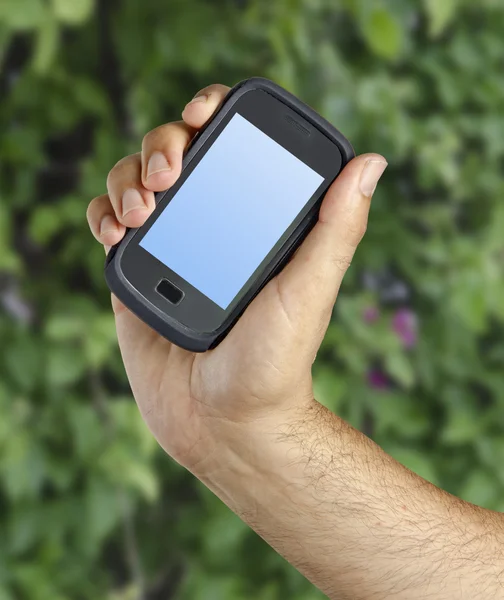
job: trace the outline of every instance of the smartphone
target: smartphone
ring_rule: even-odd
[[[352,147],[342,134],[309,107],[275,83],[262,78],[253,78],[241,82],[232,89],[207,125],[195,136],[184,157],[182,175],[170,189],[156,195],[156,209],[142,227],[129,230],[123,240],[108,253],[105,275],[109,288],[126,306],[161,335],[189,351],[202,352],[213,348],[222,341],[255,296],[286,263],[315,223],[324,194],[345,165],[354,155]]]

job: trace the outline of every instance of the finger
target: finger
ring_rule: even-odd
[[[371,198],[378,182],[388,163],[381,155],[367,154],[354,159],[345,168],[329,189],[320,209],[319,220],[287,267],[280,273],[277,283],[286,310],[294,321],[301,321],[313,330],[321,327],[325,330],[344,275],[349,267],[356,249],[366,230]]]
[[[155,200],[153,192],[145,189],[141,180],[141,154],[135,154],[124,158],[116,164],[110,172],[107,179],[107,187],[111,203],[117,219],[123,226],[135,228],[142,225],[154,209],[155,205]]]
[[[107,248],[118,243],[124,236],[126,229],[117,219],[108,195],[102,195],[92,200],[89,205],[87,211],[87,218],[90,229],[95,238]]]
[[[142,181],[145,188],[152,191],[160,191],[168,189],[178,178],[181,173],[183,153],[194,133],[194,129],[181,121],[160,126],[147,134],[144,138],[142,145]]]
[[[190,126],[197,129],[201,128],[217,109],[229,91],[230,87],[220,84],[213,84],[199,91],[195,96],[185,107],[182,113],[183,120]]]

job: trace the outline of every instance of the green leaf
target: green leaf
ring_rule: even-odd
[[[46,327],[46,333],[49,338],[56,341],[65,341],[77,339],[85,334],[87,329],[86,321],[78,314],[56,314],[48,320]]]
[[[442,433],[442,438],[445,443],[455,445],[470,442],[476,438],[480,433],[482,425],[482,421],[474,411],[470,411],[461,407],[457,409],[450,411],[450,415],[448,423]]]
[[[46,374],[48,382],[53,386],[65,386],[73,383],[81,377],[85,370],[85,365],[83,359],[82,354],[77,347],[67,346],[61,346],[51,348],[47,360],[47,372]]]
[[[7,26],[15,30],[26,30],[34,28],[42,21],[45,15],[45,8],[43,0],[1,0],[0,5],[0,22],[5,22]]]
[[[348,382],[336,372],[332,369],[327,368],[317,369],[314,378],[314,394],[316,399],[324,405],[337,413],[342,399],[348,386]]]
[[[399,462],[415,473],[432,483],[437,484],[438,477],[433,464],[425,454],[419,451],[402,447],[396,447],[391,448],[387,448],[387,451]]]
[[[407,355],[404,352],[398,351],[388,354],[385,358],[385,365],[387,373],[395,380],[407,389],[413,387],[416,377],[411,361]]]
[[[14,596],[7,588],[0,584],[0,600],[15,600]]]
[[[17,506],[14,510],[9,523],[9,550],[16,555],[27,551],[37,540],[41,530],[41,526],[42,516],[34,505],[29,504]]]
[[[75,459],[73,455],[67,455],[65,456],[51,456],[47,464],[47,477],[58,491],[67,492],[74,481],[77,474],[74,461]]]
[[[11,341],[9,351],[5,355],[4,361],[9,373],[19,388],[26,391],[32,390],[39,380],[42,372],[42,354],[40,345],[36,343],[33,337],[22,335]]]
[[[62,221],[60,213],[56,207],[50,205],[48,206],[44,206],[36,207],[31,216],[29,227],[30,235],[32,239],[40,244],[46,244],[60,229]]]
[[[392,14],[386,10],[381,8],[376,8],[365,18],[362,29],[366,42],[375,54],[386,59],[392,59],[397,57],[401,50],[403,45],[403,36],[400,24]]]
[[[209,520],[203,533],[203,538],[204,550],[207,557],[211,564],[225,566],[236,554],[240,550],[240,546],[246,537],[250,534],[250,528],[226,507],[222,507],[218,513]]]
[[[196,568],[189,571],[186,577],[187,583],[184,590],[186,593],[182,595],[182,600],[245,600],[244,596],[241,592],[241,582],[239,578],[233,575],[223,575],[212,572],[203,572]]]
[[[425,7],[429,20],[429,33],[432,37],[436,37],[440,35],[455,17],[459,4],[459,0],[424,0]]]
[[[421,404],[417,402],[415,398],[405,393],[380,391],[373,394],[370,398],[368,405],[374,417],[375,422],[376,434],[390,437],[391,435],[404,437],[406,439],[418,438],[428,432],[430,424]]]
[[[69,415],[72,432],[72,438],[76,451],[78,457],[84,459],[93,459],[99,452],[102,448],[104,437],[104,426],[100,420],[97,412],[92,406],[82,405],[74,406]]]
[[[158,451],[159,447],[154,436],[151,433],[142,419],[139,419],[139,412],[136,404],[130,396],[123,397],[115,397],[107,401],[107,411],[113,422],[114,430],[118,438],[124,439],[128,441],[134,441],[134,445],[135,449],[142,458],[150,458]]]
[[[145,499],[150,502],[154,502],[159,497],[159,482],[156,475],[149,466],[140,462],[130,462],[124,474],[123,481],[133,488],[138,490]]]
[[[106,314],[98,315],[91,324],[84,339],[85,345],[84,349],[87,363],[90,367],[98,368],[106,363],[112,352],[115,352],[117,348],[117,337],[114,317],[112,311]]]
[[[487,326],[488,321],[486,292],[484,282],[481,278],[472,277],[466,276],[466,281],[461,280],[458,282],[451,298],[451,307],[454,314],[458,316],[463,324],[475,332],[483,332]]]
[[[478,438],[475,442],[480,459],[487,467],[493,471],[495,479],[504,485],[504,470],[501,468],[504,463],[504,439],[500,433],[497,437],[490,434],[486,436]]]
[[[478,470],[469,474],[460,491],[460,498],[477,505],[490,508],[496,501],[500,500],[501,494],[501,490],[496,484],[495,478],[485,471]]]
[[[0,193],[0,270],[4,271],[16,271],[20,265],[20,261],[17,255],[13,250],[11,242],[12,228],[11,217],[4,203],[4,200]]]
[[[45,475],[45,460],[40,450],[36,445],[34,440],[30,440],[20,434],[10,438],[9,442],[3,449],[3,460],[0,464],[0,471],[7,494],[13,501],[19,501],[24,498],[35,498],[39,492]]]
[[[52,8],[57,19],[66,24],[73,25],[79,25],[88,20],[92,13],[94,8],[94,0],[51,0]]]
[[[120,518],[119,496],[117,487],[113,486],[108,482],[98,477],[92,477],[88,483],[86,493],[86,506],[89,529],[89,534],[92,539],[94,546],[98,545],[112,530]]]
[[[158,478],[148,463],[139,459],[131,449],[124,443],[116,443],[110,447],[99,457],[99,468],[106,478],[119,485],[129,489],[140,493],[147,501],[152,502],[157,499],[160,490]]]
[[[142,590],[139,587],[138,583],[134,582],[124,587],[119,590],[114,590],[107,596],[105,600],[138,600],[143,594]]]
[[[46,74],[55,59],[59,43],[59,29],[56,20],[49,16],[41,22],[37,33],[33,64],[34,71],[38,74],[42,75]]]

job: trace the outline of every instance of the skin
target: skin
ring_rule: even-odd
[[[440,490],[397,463],[370,440],[323,407],[313,397],[311,367],[326,330],[343,277],[366,228],[372,193],[387,164],[384,158],[374,153],[356,157],[336,180],[325,197],[317,224],[285,269],[262,290],[224,341],[215,350],[202,354],[189,353],[167,342],[112,297],[120,348],[131,387],[143,419],[165,451],[196,476],[331,599],[374,600],[415,599],[474,599],[504,598],[504,516],[473,506]],[[207,121],[229,89],[219,84],[203,89],[184,109],[181,122],[166,124],[145,135],[140,153],[121,160],[110,172],[107,182],[108,193],[91,201],[87,214],[92,234],[107,248],[121,240],[127,227],[140,227],[154,208],[154,192],[170,188],[180,175],[183,151],[195,132]]]

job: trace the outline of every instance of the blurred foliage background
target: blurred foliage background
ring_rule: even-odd
[[[159,451],[138,416],[122,367],[102,272],[104,253],[89,235],[84,213],[90,199],[104,192],[107,172],[120,157],[136,151],[146,130],[179,117],[183,105],[202,87],[214,81],[230,84],[254,74],[273,78],[319,110],[351,139],[357,151],[383,152],[391,164],[375,196],[368,234],[348,275],[315,368],[316,397],[368,434],[405,465],[451,492],[490,508],[504,511],[504,174],[504,5],[498,0],[180,0],[0,0],[0,600],[75,600],[245,600],[313,600],[323,597],[198,483]]]

